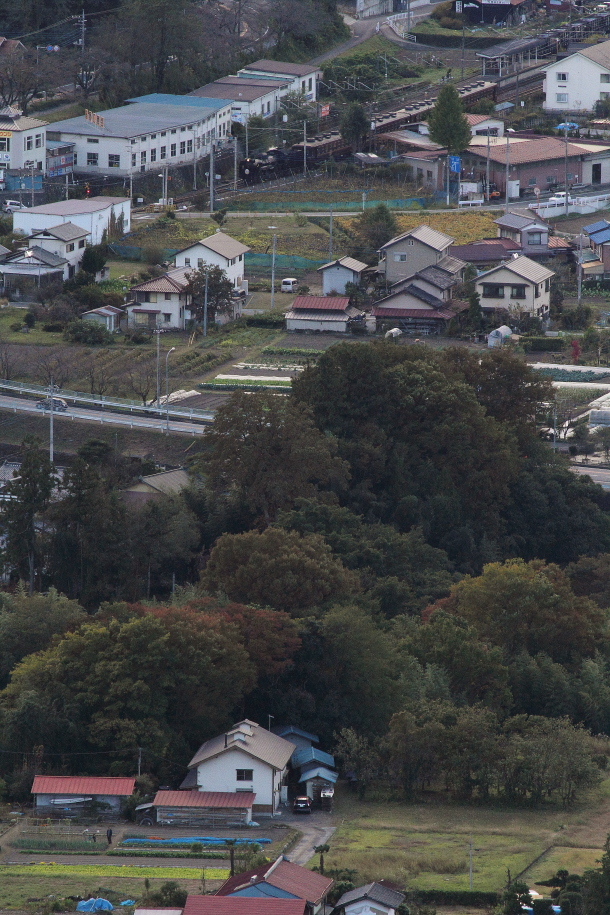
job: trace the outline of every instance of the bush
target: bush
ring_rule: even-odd
[[[565,345],[564,339],[560,337],[531,337],[529,338],[522,338],[521,342],[526,352],[537,352],[541,351],[552,352],[562,352]]]
[[[262,314],[249,316],[242,319],[246,326],[251,326],[274,327],[283,328],[285,323],[284,314],[267,312]]]
[[[100,324],[96,322],[88,320],[75,320],[69,324],[64,333],[65,339],[69,342],[76,343],[80,343],[93,346],[98,345],[109,345],[114,343],[114,337]]]
[[[65,324],[62,322],[48,322],[43,324],[43,331],[47,332],[56,333],[60,333],[64,330]]]

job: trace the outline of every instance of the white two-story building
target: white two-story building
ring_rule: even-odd
[[[238,76],[248,79],[253,77],[274,80],[282,79],[289,83],[288,91],[303,94],[308,101],[317,101],[318,93],[318,83],[322,75],[322,70],[310,64],[291,63],[265,59],[261,59],[250,64],[238,71]]]
[[[73,167],[76,174],[86,175],[127,176],[131,174],[158,169],[166,165],[171,167],[190,164],[209,155],[211,144],[229,137],[231,132],[231,104],[225,100],[176,96],[159,94],[132,99],[129,105],[96,113],[87,112],[85,116],[54,122],[52,131],[46,131],[49,139],[74,144]]]
[[[227,277],[236,289],[241,287],[243,283],[245,268],[244,256],[251,249],[220,230],[214,234],[192,244],[175,255],[175,261],[176,267],[196,269],[205,266],[217,266],[226,272]]]
[[[543,107],[549,111],[594,111],[596,102],[610,98],[610,40],[577,51],[544,67],[546,73],[543,87],[545,96]]]
[[[12,107],[5,107],[0,110],[0,170],[18,170],[32,167],[38,171],[44,170],[46,157],[46,134],[47,122],[22,115],[21,111]]]
[[[207,741],[202,745],[189,763],[189,772],[181,787],[195,789],[204,792],[241,792],[254,793],[257,797],[252,809],[254,814],[275,814],[279,806],[290,758],[296,746],[248,719],[236,724],[227,732]]]

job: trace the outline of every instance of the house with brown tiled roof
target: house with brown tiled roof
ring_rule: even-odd
[[[135,327],[185,329],[187,321],[191,318],[190,297],[186,290],[190,269],[176,268],[162,275],[140,283],[131,287],[126,308],[129,325]]]

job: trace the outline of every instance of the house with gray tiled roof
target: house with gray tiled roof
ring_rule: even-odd
[[[336,904],[336,909],[343,911],[344,915],[394,915],[395,911],[405,900],[404,894],[387,886],[375,882],[358,887],[343,894]]]

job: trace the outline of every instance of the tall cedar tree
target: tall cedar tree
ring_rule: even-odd
[[[429,132],[431,140],[446,148],[450,154],[458,154],[468,147],[471,139],[470,128],[463,111],[462,103],[456,88],[449,83],[439,91],[436,103],[428,118]]]

